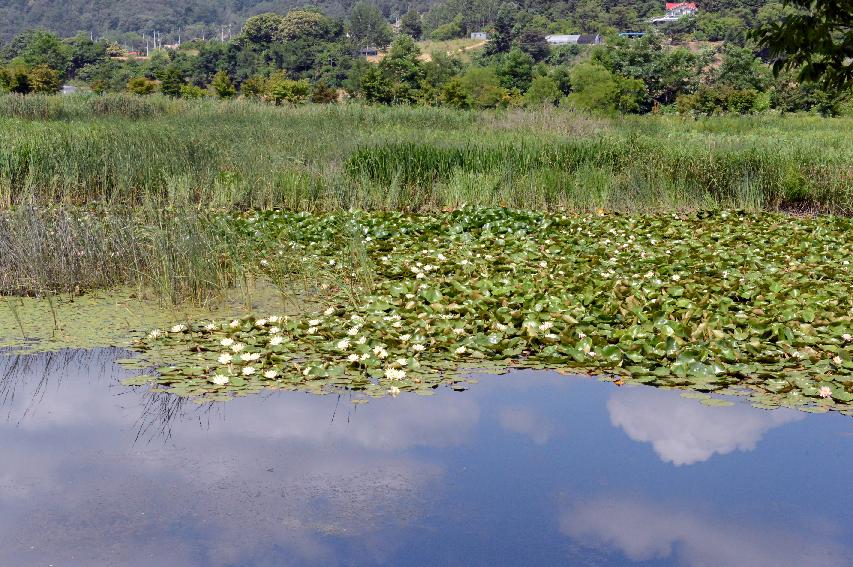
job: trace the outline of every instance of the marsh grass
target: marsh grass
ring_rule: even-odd
[[[246,101],[188,101],[115,95],[51,97],[0,97],[0,206],[52,203],[76,204],[109,203],[133,206],[152,198],[177,207],[272,208],[324,211],[353,208],[423,210],[451,207],[459,203],[488,206],[504,203],[543,209],[629,208],[636,202],[641,210],[711,206],[772,209],[807,205],[810,209],[847,214],[853,212],[853,147],[846,133],[853,129],[852,118],[825,119],[811,116],[716,118],[693,120],[670,117],[596,118],[558,109],[477,113],[438,108],[374,107],[350,104],[288,108],[267,106]]]
[[[59,293],[80,293],[93,289],[128,285],[172,303],[182,302],[203,303],[224,290],[238,286],[244,274],[242,242],[218,215],[203,212],[166,210],[147,206],[135,211],[69,209],[65,207],[42,208],[24,207],[0,213],[0,295],[30,295],[47,297]]]
[[[274,268],[257,270],[270,245],[251,241],[253,235],[236,233],[226,217],[243,211],[274,208],[316,212],[347,210],[437,211],[465,206],[577,211],[612,210],[630,213],[723,208],[853,213],[853,119],[806,116],[721,117],[697,120],[668,117],[597,118],[557,109],[479,113],[438,108],[374,107],[351,104],[279,108],[246,101],[185,101],[158,97],[71,95],[66,97],[0,95],[0,295],[46,295],[128,285],[171,303],[211,301],[235,286],[249,293],[253,277],[266,277],[286,296],[299,297],[319,268],[301,258],[275,257]],[[348,264],[339,284],[355,289],[370,289],[372,269],[356,235],[348,235]],[[290,236],[284,231],[274,237],[284,243]]]

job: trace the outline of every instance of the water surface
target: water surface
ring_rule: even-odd
[[[709,407],[670,391],[641,387],[620,387],[590,379],[529,371],[483,377],[465,393],[442,389],[431,397],[404,395],[354,406],[349,395],[316,396],[294,392],[265,393],[210,407],[120,384],[129,374],[111,361],[127,354],[108,349],[0,358],[0,464],[0,565],[163,565],[511,565],[556,564],[611,565],[848,565],[853,553],[853,517],[849,487],[853,461],[853,419],[835,414],[813,415],[787,410],[764,411],[739,403],[731,407]]]

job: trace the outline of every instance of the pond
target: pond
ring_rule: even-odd
[[[120,384],[133,373],[113,363],[129,353],[115,349],[75,350],[0,358],[0,445],[4,450],[0,474],[0,565],[190,565],[372,564],[413,565],[649,564],[654,565],[846,565],[853,553],[853,512],[849,489],[853,458],[853,420],[837,413],[811,414],[787,409],[761,410],[738,398],[729,407],[710,407],[677,391],[612,383],[542,371],[513,371],[503,376],[482,376],[463,393],[442,387],[430,398],[406,393],[354,405],[348,393],[320,396],[298,392],[267,392],[216,404],[195,404],[189,399]]]

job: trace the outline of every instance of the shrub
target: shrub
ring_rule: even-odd
[[[133,94],[140,95],[148,95],[156,91],[157,83],[145,77],[136,77],[129,80],[127,84],[127,91]]]
[[[222,99],[231,98],[237,94],[237,91],[233,83],[225,71],[220,71],[215,74],[211,83],[211,86],[218,97]]]

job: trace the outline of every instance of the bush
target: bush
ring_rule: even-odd
[[[188,99],[198,99],[207,97],[210,94],[206,90],[194,85],[185,84],[181,86],[180,91],[180,97]]]
[[[556,104],[558,100],[563,96],[557,84],[551,77],[536,77],[532,82],[530,87],[524,97],[526,106],[539,106]]]
[[[434,29],[430,35],[430,38],[437,41],[445,41],[462,37],[463,31],[461,17],[458,17],[451,22],[440,26]]]
[[[237,94],[237,91],[233,83],[225,71],[220,71],[215,74],[211,83],[211,86],[218,97],[222,99],[231,98]]]
[[[133,94],[140,95],[148,95],[156,91],[157,83],[144,77],[136,77],[129,80],[127,84],[127,91]]]
[[[286,78],[280,73],[271,77],[267,83],[266,97],[277,105],[279,105],[285,102],[292,104],[299,104],[305,102],[310,92],[310,83],[306,80],[291,80]]]
[[[325,82],[321,81],[314,85],[311,94],[311,102],[319,104],[327,104],[337,102],[338,98],[338,94],[337,90],[328,86]]]

